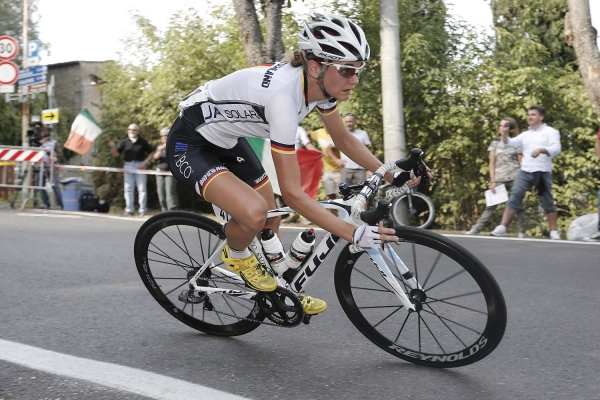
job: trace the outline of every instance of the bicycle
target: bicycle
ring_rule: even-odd
[[[391,201],[390,215],[394,223],[398,225],[404,225],[424,229],[428,229],[435,219],[435,207],[430,198],[426,195],[417,191],[417,187],[411,189],[408,193],[394,197]],[[385,191],[391,184],[385,184],[380,187],[380,191]]]
[[[364,249],[347,243],[336,261],[334,279],[337,296],[346,315],[366,338],[387,352],[404,360],[426,366],[443,368],[464,366],[479,361],[491,353],[502,340],[507,320],[506,304],[498,284],[484,265],[465,248],[436,233],[412,227],[395,225],[396,234],[401,240],[397,243],[387,243],[380,249]],[[137,269],[146,287],[158,303],[173,316],[190,327],[209,334],[225,336],[241,335],[252,331],[262,324],[291,328],[310,321],[296,295],[304,291],[341,239],[328,232],[288,281],[277,276],[280,285],[275,292],[268,293],[249,291],[240,277],[227,269],[220,260],[221,251],[225,245],[224,224],[203,216],[181,211],[161,213],[149,219],[141,227],[135,239],[134,252]],[[323,207],[337,210],[339,218],[354,224],[368,223],[374,225],[381,220],[389,220],[390,201],[381,200],[375,210],[363,211],[379,188],[386,172],[396,168],[407,170],[421,165],[425,171],[421,150],[414,149],[408,158],[381,166],[359,191],[347,187],[342,190],[343,200],[319,201]],[[273,273],[256,237],[249,247],[264,267]],[[269,210],[268,218],[291,212],[291,207]],[[390,197],[397,197],[406,186],[388,191]],[[227,221],[228,215],[216,207],[215,212]]]

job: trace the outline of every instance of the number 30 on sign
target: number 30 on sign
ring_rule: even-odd
[[[9,36],[0,36],[0,60],[9,60],[13,58],[18,54],[19,48],[17,41],[13,37]]]

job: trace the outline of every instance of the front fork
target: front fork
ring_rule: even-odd
[[[409,311],[416,311],[415,305],[409,298],[398,282],[385,261],[379,249],[367,249],[366,251],[371,260],[375,263],[385,281],[386,280],[405,309]],[[384,253],[394,264],[400,275],[411,289],[423,290],[422,289],[416,280],[413,274],[403,262],[389,244],[385,244],[383,249]]]

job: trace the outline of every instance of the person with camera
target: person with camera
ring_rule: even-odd
[[[123,167],[127,170],[145,170],[148,164],[152,159],[154,155],[154,149],[145,139],[140,136],[140,127],[136,124],[129,124],[127,131],[128,137],[121,140],[118,146],[108,137],[108,143],[113,157],[117,157],[124,152],[125,163]],[[147,175],[133,172],[126,172],[124,175],[124,190],[126,206],[124,216],[133,216],[134,210],[134,189],[136,186],[138,191],[139,213],[140,217],[144,217],[147,211]]]
[[[58,161],[58,157],[62,157],[61,149],[58,142],[51,137],[51,127],[44,127],[41,123],[36,122],[33,127],[33,134],[29,135],[31,147],[39,147],[45,150],[44,161],[36,173],[37,177],[35,181],[36,185],[44,186],[48,180],[54,185],[57,185],[58,177],[56,165]],[[50,201],[46,190],[42,189],[36,189],[40,196],[45,208],[50,208]],[[62,209],[62,198],[60,190],[54,190],[57,205]],[[38,173],[42,174],[40,179]]]

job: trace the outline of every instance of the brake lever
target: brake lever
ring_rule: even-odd
[[[417,165],[413,168],[413,172],[416,177],[420,176],[422,177],[422,181],[424,181],[430,185],[428,186],[432,186],[434,185],[432,181],[429,177],[427,167],[422,158],[422,153],[420,154]]]

